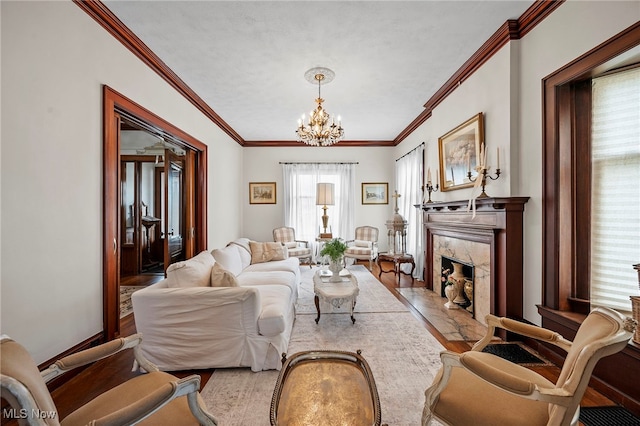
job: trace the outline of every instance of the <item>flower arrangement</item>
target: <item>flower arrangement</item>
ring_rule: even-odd
[[[347,248],[347,246],[344,242],[337,238],[335,238],[325,244],[322,249],[320,253],[321,256],[328,256],[333,262],[337,262],[342,258]]]
[[[451,272],[451,268],[442,268],[441,279],[441,281],[445,287],[447,286],[454,285],[454,281],[449,280],[449,276]]]

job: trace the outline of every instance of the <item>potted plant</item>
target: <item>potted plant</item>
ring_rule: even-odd
[[[347,248],[347,244],[337,238],[335,238],[325,244],[324,245],[320,253],[321,256],[328,256],[330,260],[329,268],[333,273],[332,277],[332,281],[340,281],[339,273],[343,268],[343,256]]]

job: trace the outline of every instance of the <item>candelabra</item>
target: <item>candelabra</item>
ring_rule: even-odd
[[[428,193],[428,200],[424,203],[430,203],[434,202],[431,199],[431,193],[433,192],[437,192],[439,189],[439,184],[436,183],[435,188],[432,184],[431,181],[428,181],[425,188]]]
[[[497,167],[495,177],[488,174],[490,167],[478,167],[478,172],[479,170],[478,176],[472,179],[471,171],[468,171],[467,175],[468,179],[472,182],[476,182],[481,176],[481,183],[482,193],[476,198],[489,198],[485,191],[486,179],[488,178],[494,181],[498,179],[501,173],[501,169]]]

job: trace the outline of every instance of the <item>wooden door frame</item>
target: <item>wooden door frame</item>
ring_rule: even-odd
[[[190,135],[104,84],[103,89],[103,295],[103,334],[105,340],[111,340],[119,336],[120,331],[119,310],[119,288],[120,230],[120,180],[121,176],[120,153],[120,117],[118,111],[125,111],[157,129],[180,140],[185,145],[183,146],[195,152],[195,182],[193,182],[195,201],[193,216],[195,231],[187,230],[187,237],[193,237],[195,241],[195,253],[207,248],[207,146]]]

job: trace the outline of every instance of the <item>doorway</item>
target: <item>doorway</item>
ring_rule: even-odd
[[[104,243],[103,247],[104,327],[105,340],[110,340],[120,335],[120,285],[149,285],[163,278],[167,267],[172,263],[189,258],[206,248],[206,146],[189,135],[104,85]]]

